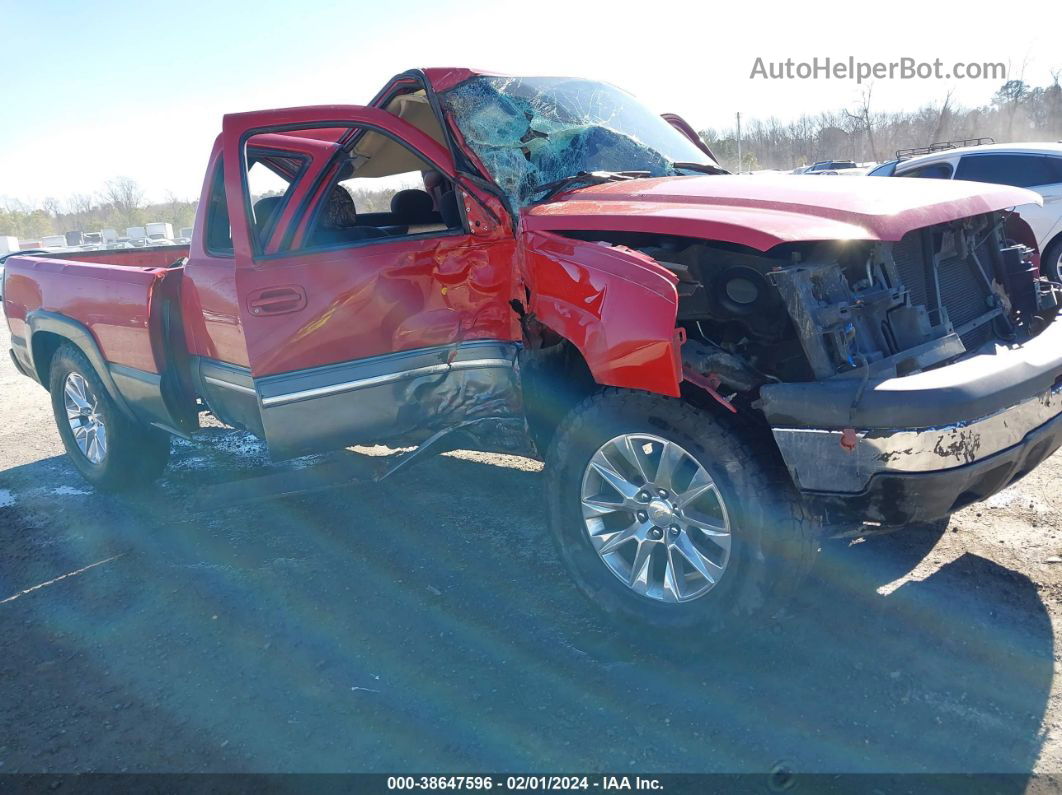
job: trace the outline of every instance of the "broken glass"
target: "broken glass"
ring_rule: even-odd
[[[717,165],[685,136],[630,95],[613,86],[589,80],[567,78],[479,76],[466,81],[441,95],[443,106],[466,141],[516,208],[541,199],[545,192],[539,188],[579,173],[641,171],[655,177],[699,173]]]

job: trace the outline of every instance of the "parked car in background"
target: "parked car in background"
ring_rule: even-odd
[[[162,240],[171,241],[174,237],[174,231],[171,223],[167,222],[153,222],[147,224],[145,228],[146,237],[153,241],[158,241]],[[157,242],[152,244],[158,244]]]
[[[945,143],[931,145],[927,153],[908,156],[904,154],[922,150],[901,150],[897,159],[882,164],[869,172],[868,176],[896,176],[921,178],[966,180],[1028,188],[1039,194],[1043,200],[1043,205],[1032,204],[1019,206],[1016,210],[1033,231],[1039,251],[1041,272],[1055,281],[1062,281],[1062,143],[1041,142],[1034,143],[987,144],[947,148]]]
[[[858,164],[850,160],[828,160],[817,162],[802,169],[795,170],[794,173],[809,175],[836,172],[843,170],[858,168]]]

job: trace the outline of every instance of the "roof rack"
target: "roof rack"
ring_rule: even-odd
[[[994,138],[987,137],[937,142],[931,144],[927,147],[919,147],[896,150],[896,159],[903,160],[916,156],[923,155],[965,147],[986,145],[995,143]]]

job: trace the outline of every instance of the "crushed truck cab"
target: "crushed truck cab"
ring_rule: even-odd
[[[818,539],[943,518],[1014,483],[1062,445],[1062,325],[1056,319],[1062,287],[1040,276],[1014,207],[1041,201],[1027,190],[957,181],[804,179],[728,175],[682,118],[656,114],[616,87],[579,79],[501,76],[462,69],[426,69],[396,75],[369,104],[289,108],[227,115],[209,158],[191,243],[187,246],[8,259],[3,295],[17,369],[49,389],[61,437],[82,475],[103,489],[150,482],[165,466],[169,435],[193,433],[204,411],[263,438],[277,459],[371,442],[417,448],[412,457],[458,445],[513,449],[514,439],[545,458],[550,528],[577,583],[599,606],[631,623],[712,632],[766,610],[806,572]]]

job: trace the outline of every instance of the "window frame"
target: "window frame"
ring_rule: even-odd
[[[235,254],[232,236],[231,221],[229,217],[225,179],[224,156],[220,153],[214,164],[214,169],[210,179],[204,218],[203,250],[212,257],[225,258],[234,258]],[[225,224],[228,228],[228,237],[230,245],[229,249],[218,249],[213,246],[213,230],[218,221],[218,214],[215,208],[218,197],[224,212],[224,218]]]
[[[460,227],[433,232],[375,238],[324,245],[308,246],[304,244],[310,230],[316,227],[326,194],[324,187],[335,179],[341,159],[365,132],[372,131],[385,136],[414,154],[421,162],[440,173],[451,185],[456,193],[460,188],[459,184],[446,173],[446,167],[436,162],[421,151],[392,132],[380,126],[363,122],[318,120],[311,122],[269,126],[243,131],[239,140],[241,159],[241,187],[244,210],[251,230],[254,226],[253,208],[250,203],[247,161],[248,142],[257,135],[296,132],[302,130],[346,128],[346,132],[333,143],[337,148],[315,175],[293,216],[275,252],[266,253],[255,235],[250,235],[252,261],[266,263],[299,255],[361,248],[378,244],[390,244],[434,238],[456,237],[470,234],[467,216],[459,200]],[[300,181],[307,176],[305,168],[300,175]]]
[[[286,150],[273,146],[256,146],[252,145],[245,148],[244,180],[247,186],[246,191],[249,204],[251,228],[253,231],[252,247],[256,252],[260,247],[264,252],[277,229],[277,226],[295,193],[298,185],[310,166],[311,159],[303,153],[293,150]],[[259,156],[264,153],[268,156],[280,157],[299,161],[300,165],[295,175],[290,179],[287,189],[282,196],[282,201],[274,213],[264,236],[258,234],[254,212],[254,203],[250,194],[249,181],[250,168],[245,165],[251,152]],[[266,164],[262,163],[263,167],[270,168]],[[282,179],[282,175],[276,174]]]
[[[941,160],[917,165],[903,172],[898,172],[894,170],[894,176],[918,179],[927,179],[952,180],[956,178],[956,174],[957,168],[948,160]],[[947,175],[943,176],[925,176],[919,172],[935,167],[944,167],[948,169]]]
[[[1035,160],[1048,159],[1049,154],[1023,151],[1006,151],[1004,152],[972,152],[964,154],[960,157],[959,163],[955,170],[956,179],[970,179],[966,177],[957,177],[959,170],[965,161],[970,161],[1009,158],[1015,158]],[[1017,185],[1007,182],[987,182],[982,179],[974,179],[970,181],[1021,188],[1029,190],[1056,183],[1049,181],[1035,183],[1031,185]],[[1047,176],[1050,176],[1051,165],[1047,165],[1044,170]]]

